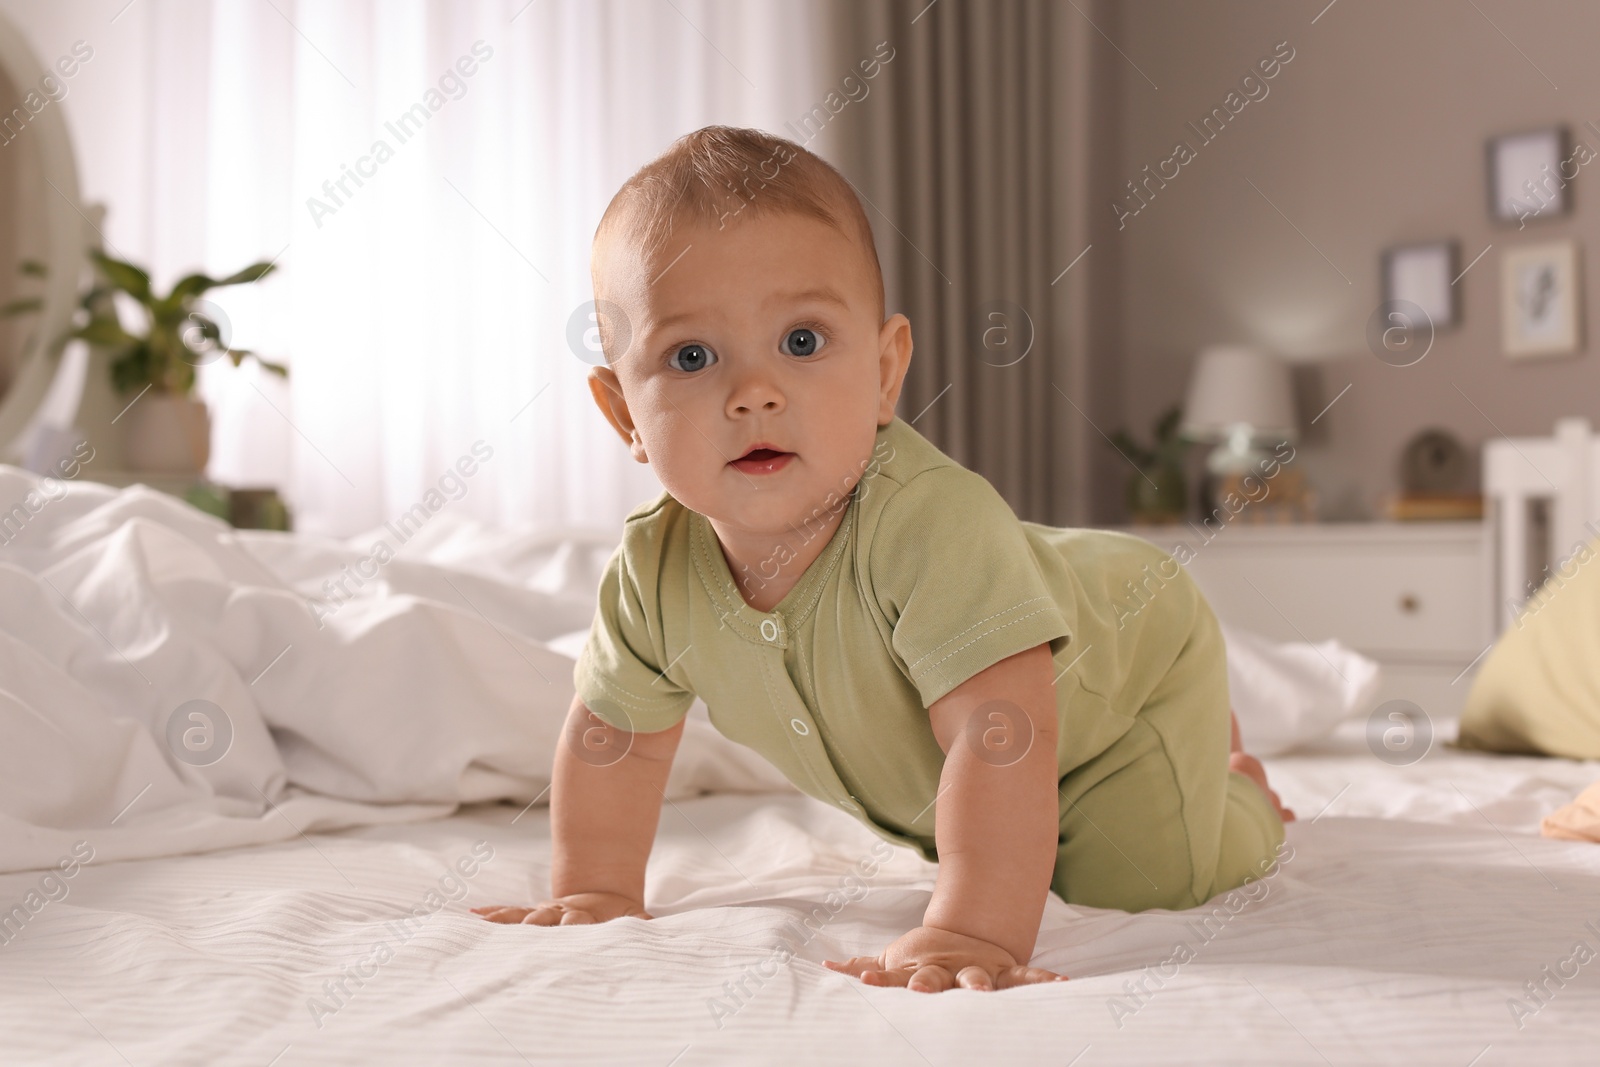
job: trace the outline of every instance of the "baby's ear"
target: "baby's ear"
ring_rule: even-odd
[[[616,374],[609,366],[595,366],[589,371],[588,382],[592,397],[604,416],[627,445],[637,462],[648,463],[642,441],[638,435]]]
[[[880,330],[880,401],[879,424],[886,425],[893,420],[895,408],[913,352],[911,325],[905,315],[897,312],[886,320]]]

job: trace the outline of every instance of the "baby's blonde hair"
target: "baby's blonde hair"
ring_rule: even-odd
[[[754,129],[711,125],[683,136],[629,178],[613,197],[596,230],[595,243],[603,236],[620,236],[648,255],[658,254],[671,238],[675,223],[708,224],[722,229],[743,217],[789,212],[822,221],[857,241],[874,277],[880,320],[885,306],[884,286],[870,223],[852,186],[832,165],[795,142]]]

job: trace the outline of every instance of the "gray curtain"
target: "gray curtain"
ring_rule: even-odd
[[[892,311],[904,311],[912,321],[915,351],[898,413],[953,458],[988,478],[1023,519],[1062,525],[1086,525],[1101,511],[1108,447],[1100,435],[1119,389],[1112,367],[1095,368],[1088,356],[1116,321],[1111,309],[1115,240],[1096,238],[1110,212],[1092,212],[1092,154],[1106,150],[1115,116],[1094,107],[1097,86],[1107,86],[1101,105],[1112,99],[1094,25],[1112,16],[1090,0],[1074,5],[1057,0],[865,0],[833,8],[840,82],[886,41],[894,56],[818,136],[816,146],[852,178],[869,207]]]

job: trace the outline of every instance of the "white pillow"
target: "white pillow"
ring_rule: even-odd
[[[1256,756],[1272,756],[1329,735],[1346,717],[1365,712],[1379,685],[1379,664],[1334,641],[1281,643],[1223,624],[1221,628],[1227,648],[1229,688],[1245,751]]]

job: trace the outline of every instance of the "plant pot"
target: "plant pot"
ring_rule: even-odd
[[[130,471],[200,476],[209,460],[210,442],[210,423],[207,409],[204,403],[190,396],[155,392],[151,390],[132,403],[117,420],[122,427],[124,460]]]
[[[1143,525],[1164,525],[1178,522],[1184,518],[1187,508],[1187,487],[1183,469],[1175,464],[1158,464],[1130,473],[1127,483],[1126,500],[1133,523]]]

